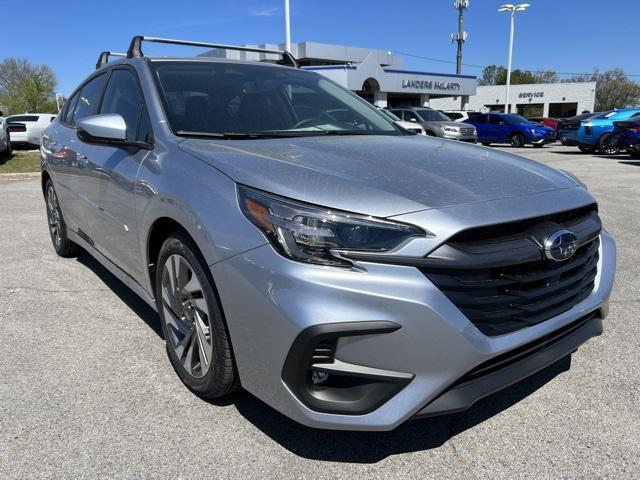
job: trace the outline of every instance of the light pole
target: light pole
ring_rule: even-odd
[[[512,56],[515,21],[515,13],[526,10],[531,5],[527,3],[521,3],[516,5],[510,4],[505,4],[497,11],[502,12],[510,12],[510,32],[509,45],[508,66],[506,86],[505,113],[509,113],[509,97],[511,74]]]
[[[285,27],[285,49],[287,52],[291,52],[291,43],[290,20],[290,0],[284,0],[284,5]]]
[[[456,70],[456,74],[459,75],[462,73],[462,51],[463,45],[468,37],[468,33],[464,31],[463,24],[464,12],[469,6],[469,0],[455,0],[453,5],[458,11],[458,34],[451,34],[451,39],[452,43],[457,42]],[[464,110],[467,102],[468,102],[468,96],[461,96],[461,109]]]

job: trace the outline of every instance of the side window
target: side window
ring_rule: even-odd
[[[63,113],[62,121],[67,124],[70,124],[75,110],[75,105],[77,101],[79,96],[79,92],[70,98],[67,102],[65,106],[66,107]]]
[[[499,116],[495,115],[491,115],[490,114],[488,123],[492,125],[498,125],[504,121]]]
[[[389,111],[395,115],[401,120],[403,120],[403,112],[402,110],[390,109]]]
[[[97,112],[97,108],[106,78],[106,74],[103,73],[86,83],[80,92],[79,91],[78,99],[73,107],[72,112],[70,109],[71,117],[67,114],[66,120],[69,125],[75,126],[77,121],[88,116],[95,115]]]
[[[143,103],[134,74],[128,70],[124,69],[115,69],[112,74],[106,89],[101,108],[100,113],[105,114],[111,113],[120,114],[124,119],[127,126],[127,141],[135,141],[139,139],[138,134],[138,128],[139,120],[143,107]],[[144,129],[149,130],[148,121]]]
[[[404,113],[404,120],[419,123],[420,121],[419,117],[413,112],[409,110],[405,110]]]

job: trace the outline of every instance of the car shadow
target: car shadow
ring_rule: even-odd
[[[161,325],[156,311],[155,311],[135,293],[88,253],[83,250],[77,257],[77,261],[89,269],[109,288],[152,330],[161,338],[164,338]]]
[[[570,368],[571,357],[567,356],[543,370],[509,387],[479,401],[466,411],[460,413],[426,419],[408,421],[391,432],[364,432],[319,430],[303,426],[276,411],[249,393],[242,391],[218,401],[207,401],[215,406],[234,405],[238,412],[271,439],[297,456],[312,460],[372,464],[394,455],[438,448],[452,438],[498,414],[524,399],[553,379]]]
[[[364,432],[321,430],[306,427],[288,418],[244,390],[216,400],[201,399],[214,407],[232,406],[245,418],[271,439],[294,454],[307,459],[327,461],[372,464],[394,455],[437,448],[445,444],[448,440],[504,411],[524,399],[562,373],[570,369],[571,357],[567,356],[543,370],[515,384],[479,401],[466,411],[460,413],[406,422],[391,432]],[[128,306],[139,318],[162,339],[163,334],[157,313],[122,282],[85,251],[77,256],[77,261],[88,268]]]

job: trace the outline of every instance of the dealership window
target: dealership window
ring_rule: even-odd
[[[558,118],[562,118],[571,117],[577,115],[578,104],[574,102],[575,103],[549,103],[549,117]]]
[[[544,103],[533,103],[531,104],[517,104],[516,107],[517,114],[526,117],[539,117],[543,116],[544,112]]]

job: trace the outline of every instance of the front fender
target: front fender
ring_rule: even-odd
[[[153,284],[148,271],[149,260],[148,249],[150,236],[154,223],[161,218],[169,218],[183,227],[199,248],[207,264],[211,265],[267,243],[265,238],[242,214],[237,203],[236,186],[235,182],[211,166],[179,150],[149,155],[140,167],[136,184],[136,202],[139,246],[142,263],[140,273],[151,293]]]

